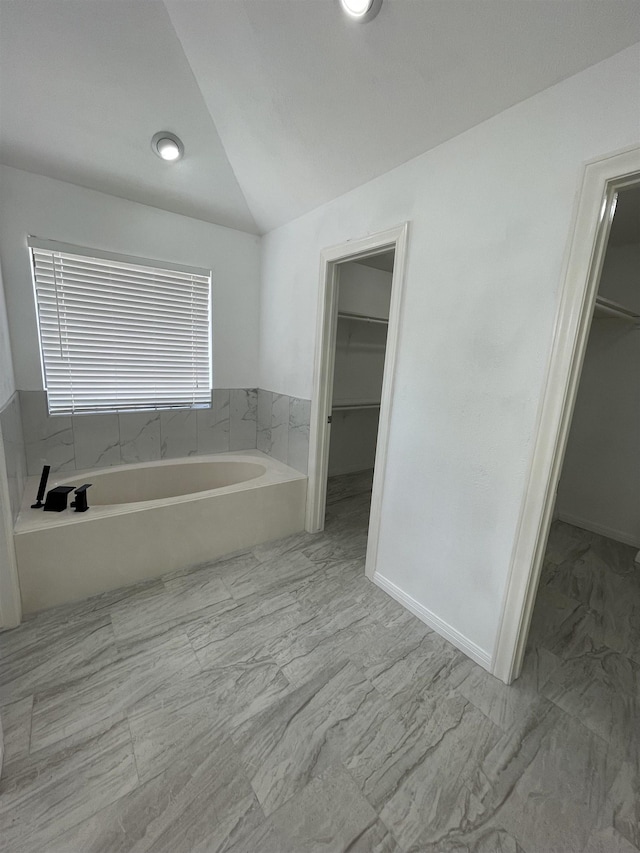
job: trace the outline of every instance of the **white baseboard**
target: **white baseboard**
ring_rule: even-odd
[[[586,530],[612,539],[621,543],[640,548],[640,539],[636,536],[591,521],[583,518],[560,512],[558,515],[558,519],[563,522],[568,523]]]
[[[373,576],[373,582],[400,603],[427,625],[450,642],[482,667],[490,672],[492,671],[492,657],[489,653],[467,638],[422,605],[392,582],[376,571]]]

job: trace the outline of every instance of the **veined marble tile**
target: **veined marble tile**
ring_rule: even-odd
[[[308,471],[311,401],[298,398],[290,398],[289,421],[288,450],[287,464],[305,475]]]
[[[134,598],[112,608],[111,613],[115,636],[119,640],[128,640],[155,633],[160,625],[165,630],[184,623],[194,618],[212,605],[231,598],[230,594],[220,577],[211,571],[201,570],[166,580],[161,588],[153,595],[146,596],[142,600]]]
[[[75,464],[78,469],[88,468],[98,468],[121,464],[119,423],[117,414],[113,413],[77,415],[72,418],[75,452]]]
[[[52,621],[34,619],[0,635],[0,704],[5,704],[49,688],[59,687],[79,680],[85,676],[101,669],[118,656],[110,618],[107,613],[69,621]]]
[[[370,496],[373,479],[373,469],[367,470],[344,475],[329,477],[327,485],[327,504],[331,506],[348,498],[364,495]]]
[[[255,830],[247,835],[244,835],[229,846],[224,847],[225,853],[249,853],[249,851],[259,851],[259,853],[290,853],[286,842],[273,824],[269,819],[265,819]]]
[[[167,769],[186,751],[196,752],[201,748],[207,737],[216,736],[222,741],[227,735],[226,721],[217,714],[214,703],[207,697],[176,706],[171,702],[167,707],[163,704],[154,709],[141,713],[134,710],[129,717],[134,752],[140,781],[145,782]]]
[[[636,760],[640,762],[640,665],[621,654],[602,647],[601,649],[561,661],[541,689],[542,695],[549,699],[625,756],[629,754],[629,750],[633,750]]]
[[[595,830],[590,837],[583,853],[637,853],[638,848],[610,826],[609,828],[600,830]]]
[[[89,739],[66,751],[49,751],[12,764],[12,772],[2,783],[0,802],[0,837],[3,849],[12,853],[39,853],[53,849],[50,840],[96,814],[136,788],[138,781],[127,723],[120,722],[97,737]]]
[[[159,411],[142,411],[138,412],[121,412],[118,416],[122,463],[131,463],[154,461],[161,459],[160,416]]]
[[[47,847],[47,853],[157,853],[210,853],[223,850],[250,851],[247,842],[264,822],[264,816],[243,771],[231,742],[218,737],[217,731],[208,736],[204,733],[196,748],[187,750],[164,771],[119,800],[76,826]]]
[[[197,427],[196,410],[161,410],[160,417],[161,459],[180,458],[194,455],[197,451]]]
[[[295,627],[272,644],[271,649],[275,659],[282,667],[287,678],[299,684],[309,679],[332,662],[351,660],[364,670],[367,677],[373,677],[383,668],[404,655],[408,648],[415,646],[427,634],[431,633],[430,629],[394,602],[392,607],[387,610],[386,605],[391,599],[367,581],[358,576],[342,579],[338,577],[320,583],[315,576],[294,593],[306,616],[303,626]],[[374,598],[379,594],[386,602],[372,604],[372,593]]]
[[[469,833],[453,831],[436,842],[420,846],[420,853],[528,853],[515,837],[503,829],[489,827],[476,832]],[[469,797],[470,804],[473,798]]]
[[[303,554],[294,552],[278,556],[269,561],[248,565],[244,568],[237,567],[233,572],[226,571],[222,576],[228,589],[235,599],[241,599],[252,595],[266,593],[271,590],[276,590],[291,582],[310,576],[316,571],[316,566],[307,558]]]
[[[604,629],[602,617],[582,604],[553,589],[545,588],[538,590],[527,643],[529,648],[542,646],[560,657],[569,657],[602,647],[604,636]]]
[[[256,664],[241,664],[219,667],[186,677],[178,676],[135,705],[129,716],[129,720],[140,778],[145,781],[165,769],[186,750],[197,750],[197,739],[217,731],[222,740],[236,728],[280,699],[293,689],[277,666],[268,662],[261,662]]]
[[[166,682],[176,678],[180,674],[186,675],[199,672],[199,667],[194,652],[182,631],[174,630],[161,637],[154,637],[150,642],[133,645],[124,652],[120,649],[120,658],[106,664],[95,672],[67,685],[35,694],[31,739],[32,752],[76,735],[89,727],[94,731],[124,717],[139,701],[155,692]]]
[[[481,766],[473,786],[482,805],[474,819],[477,825],[497,814],[502,827],[516,835],[526,850],[560,850],[567,853],[581,853],[606,806],[606,794],[619,764],[608,749],[606,743],[575,720],[556,711],[544,716],[542,738],[539,727],[521,723],[518,730],[504,736]]]
[[[459,686],[459,692],[503,730],[508,730],[541,707],[547,706],[550,702],[542,696],[540,691],[560,662],[557,657],[543,648],[538,648],[527,652],[520,677],[510,685],[506,685],[477,665],[472,667],[468,675]]]
[[[271,444],[269,455],[287,464],[288,454],[289,426],[289,396],[274,393],[272,397],[271,414],[271,430],[270,432]]]
[[[269,646],[281,634],[304,621],[304,616],[293,596],[286,592],[270,596],[251,596],[237,603],[237,607],[229,608],[227,601],[217,605],[224,614],[224,618],[218,618],[214,613],[195,620],[185,626],[185,630],[203,669],[244,662],[274,662]]]
[[[445,838],[450,831],[458,829],[468,807],[464,784],[478,765],[498,741],[499,731],[484,715],[455,693],[440,701],[423,723],[409,727],[396,727],[384,749],[373,741],[363,750],[352,755],[345,764],[358,783],[366,797],[379,812],[380,817],[404,849],[417,849]]]
[[[633,659],[636,663],[640,664],[640,570],[637,577],[625,576],[611,572],[607,575],[603,585],[603,596],[602,619],[605,644],[614,650],[622,653]]]
[[[381,729],[381,714],[384,704],[371,684],[353,664],[345,663],[330,668],[236,730],[232,736],[240,751],[241,758],[254,790],[266,814],[273,813],[298,792],[315,776],[342,758],[359,742]]]
[[[67,416],[58,416],[50,417],[47,410],[46,391],[21,391],[20,395],[28,474],[33,475],[41,474],[43,464],[50,464],[52,472],[75,470],[75,453],[72,418]]]
[[[269,455],[271,454],[272,444],[271,434],[272,420],[272,406],[273,396],[272,392],[262,389],[258,389],[257,406],[257,449]]]
[[[33,700],[33,696],[29,696],[14,702],[0,707],[0,714],[1,728],[4,746],[4,759],[2,764],[3,772],[6,777],[6,768],[14,761],[26,758],[29,753]]]
[[[443,638],[427,629],[421,632],[417,625],[417,630],[408,634],[403,642],[398,641],[393,652],[386,656],[382,653],[382,645],[377,646],[379,650],[378,661],[372,660],[365,670],[375,687],[408,725],[422,724],[432,716],[435,706],[451,695],[456,687],[462,683],[477,666]]]
[[[585,531],[563,522],[555,521],[551,526],[545,552],[545,560],[555,565],[577,559],[589,549],[590,543],[586,540],[584,535]]]
[[[617,832],[636,847],[640,849],[640,762],[636,757],[634,760],[622,762],[620,769],[608,794],[607,808],[611,811],[611,821]],[[630,749],[632,753],[639,750]]]
[[[216,453],[226,452],[230,450],[230,390],[216,389],[212,393],[212,403],[210,409],[197,410],[197,449],[199,454]]]
[[[354,781],[345,770],[338,765],[334,765],[312,780],[297,794],[271,815],[271,822],[279,831],[286,844],[286,849],[296,853],[318,853],[322,851],[336,851],[353,850],[352,844],[357,842],[362,833],[371,828],[377,821],[376,813],[361,793]]]
[[[257,402],[258,394],[257,389],[230,389],[230,451],[257,448]]]

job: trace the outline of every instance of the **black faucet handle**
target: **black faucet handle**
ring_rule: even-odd
[[[93,484],[89,483],[86,483],[75,489],[75,499],[71,502],[70,506],[75,508],[75,512],[84,512],[88,510],[87,495],[87,489]]]

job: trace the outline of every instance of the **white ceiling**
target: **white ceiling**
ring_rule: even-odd
[[[0,1],[0,162],[165,209],[249,231],[257,228],[163,3],[152,0],[24,0],[15,2]],[[151,152],[151,136],[158,130],[172,130],[183,140],[187,154],[178,164],[166,164]]]
[[[627,0],[385,0],[378,18],[362,26],[346,20],[333,0],[143,0],[0,0],[0,161],[12,165],[163,208],[250,231],[267,231],[402,163],[512,105],[640,40],[640,4]],[[185,141],[185,160],[168,166],[150,153],[150,137],[159,129],[173,130]]]

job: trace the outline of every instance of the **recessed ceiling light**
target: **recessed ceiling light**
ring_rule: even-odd
[[[162,160],[175,162],[180,159],[184,153],[184,147],[182,141],[173,133],[166,131],[162,131],[155,134],[152,139],[151,144],[152,149]]]
[[[340,0],[342,6],[344,10],[351,18],[360,22],[368,21],[375,17],[379,11],[382,4],[382,0]]]

